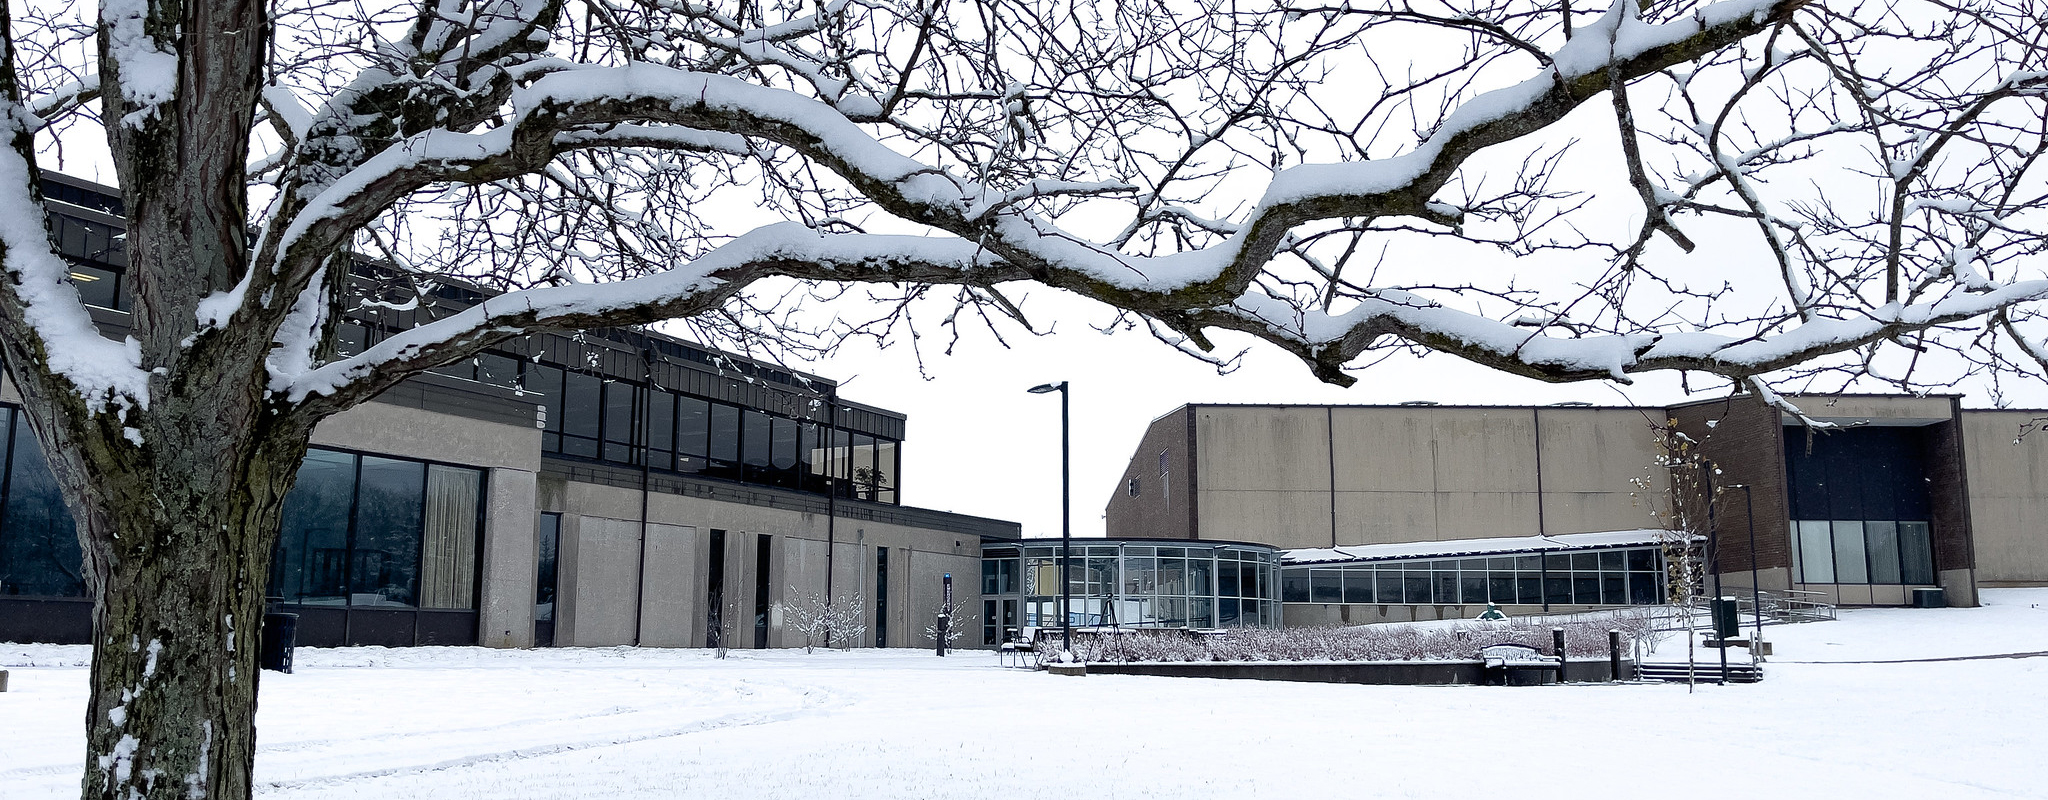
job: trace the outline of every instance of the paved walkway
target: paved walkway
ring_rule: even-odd
[[[1966,656],[1892,660],[1838,661],[1781,661],[1775,663],[1806,664],[1888,664],[1911,663],[1944,662],[2001,659],[2014,659],[2048,657],[2048,650],[2028,652]]]

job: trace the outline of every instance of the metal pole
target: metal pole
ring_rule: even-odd
[[[1755,632],[1752,639],[1751,647],[1752,659],[1755,660],[1762,638],[1762,624],[1760,596],[1760,583],[1755,533],[1756,529],[1753,512],[1753,494],[1750,486],[1746,484],[1737,484],[1745,493],[1746,516],[1748,524],[1749,558],[1751,562],[1754,628]]]
[[[1059,385],[1062,401],[1062,517],[1061,578],[1061,603],[1063,638],[1063,647],[1071,653],[1071,620],[1070,597],[1071,582],[1070,569],[1071,524],[1070,503],[1070,438],[1069,383],[1063,380]]]
[[[836,549],[836,498],[838,490],[836,463],[839,457],[839,451],[836,445],[837,434],[836,419],[837,404],[836,385],[827,388],[827,424],[824,439],[824,448],[828,460],[826,466],[827,522],[827,541],[824,608],[827,618],[831,619],[833,600],[834,553]],[[828,625],[824,636],[825,645],[828,649],[832,646],[831,637],[831,625]]]
[[[1705,496],[1708,531],[1708,540],[1706,556],[1707,564],[1712,576],[1712,599],[1709,604],[1711,625],[1712,611],[1723,595],[1720,565],[1718,563],[1718,527],[1715,510],[1716,500],[1713,485],[1714,462],[1703,458],[1701,465]],[[1728,671],[1727,660],[1728,640],[1724,636],[1718,640],[1720,671],[1718,684],[1726,685]],[[1715,635],[1719,636],[1718,626],[1714,625]]]

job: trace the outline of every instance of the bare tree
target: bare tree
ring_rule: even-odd
[[[247,797],[254,748],[255,638],[281,506],[314,425],[419,372],[530,332],[689,319],[709,335],[775,335],[801,353],[861,334],[917,340],[917,307],[942,302],[941,328],[1028,318],[1012,284],[1029,281],[1103,302],[1183,352],[1213,360],[1211,333],[1237,330],[1299,356],[1320,379],[1345,385],[1388,350],[1437,351],[1543,381],[1610,380],[1675,369],[1769,394],[1771,381],[1864,375],[1912,388],[1974,375],[2038,377],[2044,371],[2041,157],[2048,144],[2040,0],[1903,0],[1831,7],[1807,0],[1620,0],[1602,8],[1496,0],[1272,5],[1111,0],[460,0],[340,4],[302,0],[104,0],[96,12],[54,3],[9,8],[0,101],[10,146],[0,153],[0,349],[79,527],[96,624],[85,797]],[[102,133],[126,198],[133,334],[118,342],[98,335],[39,219],[38,147],[63,156],[67,131]],[[388,259],[417,276],[464,276],[508,292],[343,358],[334,346],[351,251]],[[839,297],[845,284],[869,284],[875,318],[806,319],[799,307]],[[1569,133],[1611,129],[1619,147],[1571,149]]]

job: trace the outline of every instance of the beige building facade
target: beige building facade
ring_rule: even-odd
[[[1701,525],[1724,587],[1758,585],[1847,605],[1907,605],[1915,588],[1941,588],[1948,604],[1975,605],[1978,585],[2038,585],[2048,581],[2048,434],[2026,435],[2048,412],[1964,410],[1956,397],[1847,395],[1791,397],[1820,430],[1747,396],[1661,408],[1554,406],[1303,406],[1190,404],[1160,417],[1148,428],[1105,511],[1109,535],[1258,542],[1296,551],[1434,542],[1450,543],[1523,537],[1556,557],[1567,549],[1545,538],[1664,527],[1645,498],[1664,498],[1701,480],[1674,481],[1672,470],[1659,466],[1658,429],[1675,423],[1713,464],[1716,502],[1712,526]],[[1469,603],[1287,603],[1288,624],[1470,617]],[[1551,610],[1602,606],[1551,602]],[[1749,549],[1753,508],[1757,546]],[[1686,501],[1705,519],[1698,496]]]

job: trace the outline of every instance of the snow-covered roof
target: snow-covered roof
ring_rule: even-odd
[[[1631,530],[1537,536],[1484,538],[1423,542],[1381,544],[1287,550],[1282,553],[1283,565],[1293,565],[1315,563],[1373,561],[1410,558],[1476,555],[1495,555],[1544,551],[1561,551],[1657,544],[1671,533],[1660,529],[1636,529]]]

